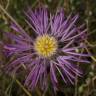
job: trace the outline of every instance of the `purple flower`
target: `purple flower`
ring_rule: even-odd
[[[10,72],[17,72],[17,71],[21,66],[25,66],[26,69],[29,73],[25,81],[25,85],[32,89],[36,87],[37,84],[39,84],[42,89],[47,88],[48,84],[48,80],[50,76],[50,80],[55,91],[57,88],[58,81],[57,78],[57,74],[61,76],[62,80],[66,83],[71,82],[73,85],[76,78],[76,76],[82,76],[82,72],[79,67],[75,64],[77,64],[77,62],[90,63],[84,58],[88,57],[88,54],[85,54],[80,52],[82,48],[84,48],[85,45],[83,43],[84,38],[83,38],[86,33],[87,29],[85,29],[83,25],[82,25],[78,27],[77,24],[78,15],[72,16],[73,15],[69,15],[67,18],[64,14],[64,11],[61,9],[54,14],[48,13],[47,9],[45,8],[40,8],[33,11],[29,8],[24,14],[26,15],[27,19],[28,20],[25,20],[32,29],[33,30],[32,32],[30,31],[31,34],[34,33],[34,36],[30,36],[18,25],[14,23],[12,23],[11,27],[15,32],[16,30],[16,34],[13,32],[5,32],[5,35],[10,38],[10,39],[12,42],[5,45],[4,47],[6,50],[8,54],[8,56],[14,56],[14,60],[13,58],[8,66],[7,64],[7,71]]]

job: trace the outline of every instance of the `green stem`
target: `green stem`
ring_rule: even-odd
[[[16,82],[23,90],[28,96],[32,96],[31,93],[28,92],[26,88],[22,85],[18,79],[16,79]]]

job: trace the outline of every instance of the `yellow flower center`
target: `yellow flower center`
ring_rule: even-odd
[[[57,46],[58,48],[57,40],[53,37],[46,34],[46,35],[41,36],[37,37],[36,42],[34,44],[35,51],[39,54],[38,55],[45,57],[51,57],[55,52],[56,54]]]

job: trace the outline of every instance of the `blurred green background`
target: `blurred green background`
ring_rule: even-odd
[[[85,22],[88,29],[88,39],[86,42],[86,43],[88,46],[88,52],[92,53],[92,55],[89,59],[91,63],[87,65],[85,64],[81,66],[85,66],[84,71],[85,73],[84,77],[79,80],[79,83],[77,78],[77,81],[76,81],[74,86],[70,85],[71,86],[62,85],[64,86],[60,87],[56,94],[56,96],[96,96],[96,0],[0,0],[0,29],[5,29],[3,30],[9,31],[10,30],[8,26],[9,22],[10,24],[10,19],[14,18],[22,27],[26,27],[27,28],[25,21],[24,23],[24,19],[23,10],[24,10],[28,7],[26,6],[30,6],[34,8],[38,6],[40,6],[44,5],[48,7],[51,12],[56,11],[58,8],[63,7],[65,11],[66,14],[75,13],[79,13],[80,17],[80,22]],[[5,59],[3,56],[3,54],[0,50],[0,63],[3,59],[4,63],[3,61],[0,65],[0,96],[53,96],[52,91],[49,87],[48,91],[44,94],[43,95],[42,91],[37,88],[38,89],[34,92],[32,92],[26,89],[23,85],[23,84],[22,78],[20,78],[20,76],[15,77],[19,79],[13,79],[5,74],[4,75],[3,69],[4,65]],[[0,40],[2,40],[4,38],[0,32]],[[0,49],[2,49],[2,43],[0,46]],[[19,81],[21,81],[22,81],[21,84]]]

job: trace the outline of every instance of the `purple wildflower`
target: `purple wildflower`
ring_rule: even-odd
[[[37,84],[40,84],[41,88],[46,88],[48,83],[47,82],[48,76],[50,76],[50,79],[54,89],[58,88],[57,87],[58,80],[57,79],[57,75],[55,74],[59,73],[63,81],[66,83],[71,82],[73,85],[76,78],[76,76],[82,76],[82,71],[76,66],[76,62],[81,62],[88,63],[88,61],[84,59],[84,58],[88,56],[88,54],[80,53],[80,49],[84,48],[84,47],[81,43],[81,42],[84,38],[82,39],[81,37],[85,34],[87,30],[83,28],[85,27],[82,25],[78,27],[76,24],[77,23],[78,15],[73,16],[71,15],[67,16],[69,17],[65,17],[64,12],[65,11],[61,10],[57,11],[55,15],[49,14],[46,8],[40,8],[33,11],[29,8],[28,11],[24,12],[28,19],[26,21],[30,27],[31,27],[35,34],[36,35],[32,37],[27,34],[21,27],[13,23],[11,26],[11,28],[17,32],[16,34],[9,32],[10,33],[5,32],[5,35],[10,38],[11,41],[15,41],[14,42],[9,44],[9,43],[4,46],[8,53],[8,56],[15,56],[15,59],[11,61],[12,62],[8,65],[7,66],[7,70],[8,72],[12,71],[16,72],[22,65],[23,64],[29,72],[29,74],[26,79],[25,81],[25,85],[32,89],[36,87]]]

